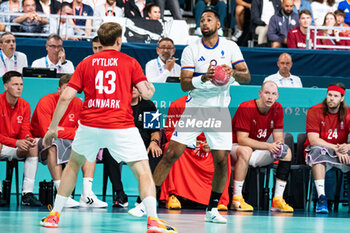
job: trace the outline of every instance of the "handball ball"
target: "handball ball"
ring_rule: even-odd
[[[211,80],[212,83],[217,86],[221,86],[225,85],[229,82],[229,78],[230,80],[229,74],[226,73],[224,67],[220,66],[216,66],[215,69],[214,75],[212,79]]]

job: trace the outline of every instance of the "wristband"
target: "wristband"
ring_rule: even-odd
[[[67,61],[62,62],[64,63],[60,63],[63,65],[67,64]]]
[[[196,88],[200,88],[203,84],[205,82],[202,82],[201,77],[202,76],[196,76],[198,77],[193,77],[192,80],[192,85]]]
[[[152,139],[151,142],[156,142],[157,145],[159,145],[159,141],[156,139]]]

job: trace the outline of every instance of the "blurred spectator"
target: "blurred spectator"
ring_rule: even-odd
[[[200,29],[200,22],[201,16],[206,7],[213,7],[218,13],[220,21],[221,27],[218,31],[219,36],[223,36],[223,29],[224,31],[226,13],[227,11],[226,0],[198,0],[198,1],[195,6],[195,19],[196,25],[195,34],[199,36],[203,35]]]
[[[119,8],[116,4],[116,0],[106,0],[106,1],[104,4],[96,6],[96,7],[94,10],[94,17],[95,19],[93,23],[94,27],[98,27],[102,24],[103,20],[106,16],[115,17],[123,17],[124,15],[124,14],[121,8]]]
[[[165,83],[168,77],[180,77],[181,66],[175,63],[175,57],[172,56],[175,54],[176,49],[175,49],[173,40],[169,38],[162,38],[159,42],[156,50],[158,55],[156,59],[151,60],[146,64],[145,69],[146,76],[148,81],[152,82]]]
[[[150,3],[146,5],[147,11],[147,15],[146,19],[153,20],[160,20],[161,18],[160,7],[154,3]]]
[[[37,33],[42,33],[43,31],[43,26],[47,24],[48,24],[48,19],[44,17],[43,17],[36,12],[36,6],[34,0],[23,0],[22,7],[22,12],[25,13],[21,16],[17,17],[11,17],[11,22],[22,24],[19,26],[12,26],[11,29],[12,32],[18,32]]]
[[[20,0],[10,0],[8,1],[2,2],[0,5],[0,13],[12,13],[21,12],[22,10],[22,1]],[[1,18],[1,22],[5,23],[9,23],[10,21],[10,16],[4,16],[2,17]],[[0,25],[0,31],[5,31],[5,25]],[[10,26],[6,26],[6,31],[10,31]]]
[[[251,12],[251,19],[252,29],[253,35],[258,35],[258,45],[266,44],[267,42],[267,38],[268,24],[272,16],[281,9],[281,1],[279,0],[254,0],[252,1]]]
[[[286,47],[287,45],[287,35],[290,30],[295,27],[299,25],[298,13],[293,12],[294,2],[294,0],[284,0],[282,3],[282,9],[279,10],[276,14],[271,17],[269,22],[267,36],[269,41],[271,41],[271,47],[274,48]]]
[[[265,78],[264,82],[269,81],[273,81],[279,87],[289,87],[302,88],[302,83],[299,77],[297,76],[292,75],[290,72],[291,69],[293,64],[291,55],[287,53],[282,53],[279,57],[278,62],[277,60],[277,65],[279,68],[278,72]]]
[[[237,42],[240,37],[241,37],[243,33],[243,29],[245,16],[246,9],[249,10],[251,9],[251,0],[236,0],[236,3],[237,5],[235,9],[235,19],[237,24],[235,26],[235,30],[233,35],[232,38],[233,41]]]
[[[103,48],[99,40],[98,36],[95,36],[92,40],[92,49],[94,54],[98,52],[102,51]]]
[[[125,17],[130,18],[140,18],[142,17],[142,13],[139,9],[137,5],[136,5],[134,0],[117,0],[116,2],[117,6],[121,8],[123,10]]]
[[[63,17],[55,18],[50,18],[50,34],[54,34],[57,33],[64,40],[79,40],[76,38],[74,38],[74,30],[73,28],[74,26],[69,19],[67,19],[63,16],[68,15],[73,15],[73,11],[70,4],[66,2],[64,2],[63,1],[61,9],[57,12]],[[61,12],[62,9],[62,14]]]
[[[325,15],[329,12],[334,12],[337,8],[337,4],[336,6],[335,0],[312,0],[311,6],[314,22],[316,26],[321,26],[325,17]]]
[[[56,0],[35,0],[36,8],[37,11],[39,12],[43,12],[44,14],[49,16],[51,14],[57,14],[61,6],[60,2],[59,2]]]
[[[16,39],[14,35],[10,32],[4,32],[0,37],[0,48],[1,46],[0,56],[1,60],[0,65],[0,76],[2,77],[4,73],[5,73],[9,71],[15,71],[22,72],[23,67],[28,67],[27,56],[23,53],[16,51]]]
[[[344,11],[345,15],[344,18],[344,22],[348,24],[350,24],[350,3],[346,0],[344,0],[340,2],[339,1],[338,10],[340,10]]]
[[[293,11],[298,14],[303,10],[306,9],[310,11],[312,14],[311,4],[310,6],[310,1],[308,0],[294,0],[294,4]]]
[[[305,49],[306,47],[306,40],[307,28],[311,25],[312,21],[312,16],[310,11],[306,9],[303,9],[299,14],[299,22],[300,26],[293,29],[288,32],[287,39],[287,47],[290,48],[296,48]],[[311,42],[314,41],[314,30],[311,30],[310,34]]]
[[[336,29],[326,29],[324,30],[319,30],[317,33],[318,36],[325,36],[330,37],[326,39],[317,39],[316,43],[318,44],[316,45],[326,45],[333,46],[337,45],[339,46],[343,46],[347,45],[345,40],[340,40],[339,37],[344,37],[343,33]],[[337,26],[335,13],[330,12],[325,15],[323,26],[333,27]],[[335,50],[335,48],[320,48],[323,49],[328,49]],[[335,36],[337,38],[330,38]]]
[[[161,17],[162,19],[164,16],[164,8],[169,9],[172,15],[175,20],[182,20],[182,18],[179,1],[177,0],[154,0],[156,4],[160,7]]]
[[[75,16],[93,16],[94,13],[92,8],[88,5],[83,3],[83,1],[81,0],[74,0],[72,4],[73,14]],[[74,19],[74,24],[78,26],[92,27],[92,19]],[[83,29],[76,27],[74,29],[74,33],[77,35],[83,35],[90,36],[91,34],[92,29],[88,28]]]
[[[344,11],[339,9],[334,12],[334,13],[336,17],[337,25],[341,27],[345,27],[346,28],[350,26],[344,22],[345,17],[346,15]],[[345,36],[349,36],[350,34],[350,30],[343,30],[341,31]]]
[[[63,47],[63,43],[62,39],[59,35],[55,34],[51,34],[47,39],[46,44],[47,56],[41,58],[36,60],[32,62],[32,67],[51,68],[55,68],[57,69],[57,73],[73,73],[74,71],[74,67],[72,62],[68,60],[66,60],[65,51]]]

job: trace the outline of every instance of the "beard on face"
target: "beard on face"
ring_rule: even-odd
[[[215,34],[216,30],[214,29],[212,30],[208,29],[210,30],[203,32],[202,30],[202,35],[205,37],[209,37]]]

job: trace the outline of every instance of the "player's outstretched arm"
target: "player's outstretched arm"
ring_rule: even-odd
[[[155,91],[155,87],[154,86],[151,82],[147,81],[142,81],[137,84],[136,83],[136,87],[140,93],[143,99],[148,100],[150,100],[152,97]]]
[[[56,106],[50,125],[46,134],[44,138],[44,145],[47,146],[51,145],[52,141],[53,138],[57,138],[57,127],[62,117],[66,111],[70,103],[74,98],[76,95],[77,91],[74,89],[68,86],[63,92],[60,96],[59,100]]]
[[[242,62],[235,65],[235,69],[233,75],[233,76],[237,82],[244,84],[246,84],[250,83],[251,79],[251,77],[247,64],[244,62]]]

